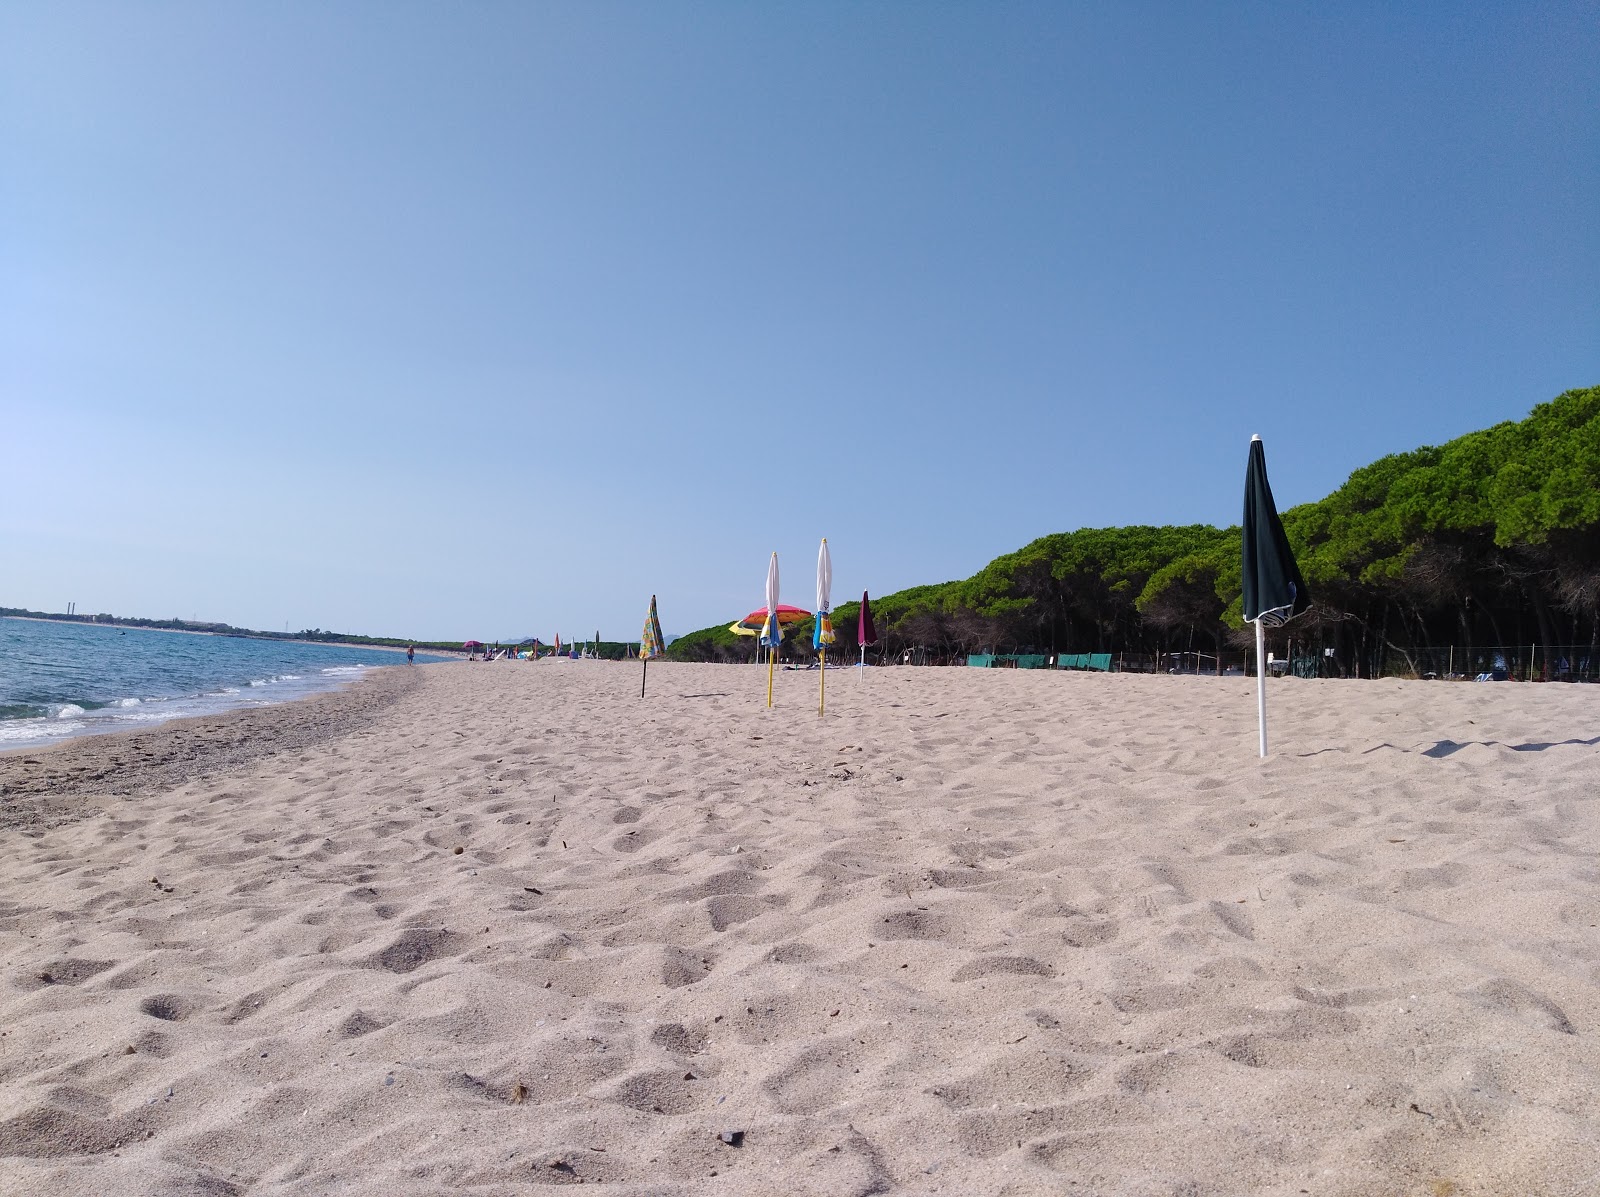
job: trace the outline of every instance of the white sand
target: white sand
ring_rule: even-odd
[[[773,713],[757,668],[655,664],[640,702],[637,665],[549,662],[432,665],[358,689],[371,711],[314,735],[330,707],[302,703],[293,715],[237,714],[140,735],[144,757],[123,736],[0,758],[8,830],[0,832],[0,1191],[35,1194],[509,1194],[582,1181],[617,1194],[1587,1194],[1600,1192],[1600,894],[1596,690],[1573,686],[1274,681],[1274,758],[1255,760],[1253,681],[933,669],[831,670],[829,718],[815,717],[816,674],[781,674]],[[250,753],[209,751],[220,730]]]

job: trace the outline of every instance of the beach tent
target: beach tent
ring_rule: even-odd
[[[643,662],[643,671],[641,681],[641,698],[645,697],[645,688],[649,660],[663,655],[665,650],[664,641],[658,616],[656,595],[652,595],[641,639],[639,654]]]
[[[830,609],[832,574],[831,557],[827,540],[823,538],[820,545],[817,566],[817,597],[813,639],[813,646],[819,653],[819,716],[825,712],[825,662],[827,645],[835,642],[836,637],[831,624]]]
[[[1263,759],[1267,754],[1264,628],[1279,627],[1306,609],[1310,596],[1291,550],[1275,506],[1266,471],[1264,451],[1260,436],[1253,436],[1250,446],[1245,488],[1242,537],[1243,619],[1254,624],[1257,662],[1259,753]]]

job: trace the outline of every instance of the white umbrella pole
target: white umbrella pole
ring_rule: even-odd
[[[858,677],[864,677],[864,667],[865,645],[860,645],[860,652],[861,656]]]
[[[1259,618],[1255,621],[1255,631],[1258,683],[1259,756],[1264,759],[1267,755],[1266,697],[1265,686],[1266,675],[1264,644],[1264,630]]]

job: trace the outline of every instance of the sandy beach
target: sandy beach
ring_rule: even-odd
[[[509,1194],[580,1182],[619,1194],[1547,1195],[1600,1192],[1600,828],[1594,691],[1578,686],[1278,680],[1271,684],[1274,756],[1255,759],[1254,680],[947,669],[830,670],[828,718],[816,717],[816,673],[781,673],[770,713],[758,669],[656,663],[642,702],[637,665],[545,660],[387,669],[338,695],[0,755],[0,1191],[22,1194]]]

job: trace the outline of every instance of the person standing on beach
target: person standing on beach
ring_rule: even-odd
[[[406,656],[407,656],[408,665],[414,665],[415,648],[414,643],[410,645],[408,645]]]

